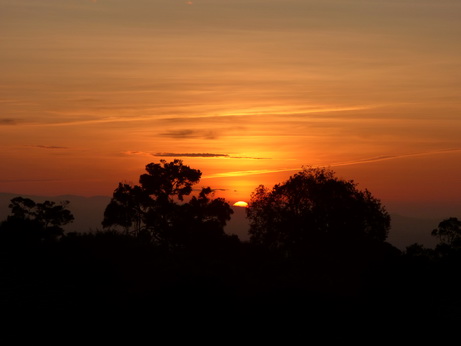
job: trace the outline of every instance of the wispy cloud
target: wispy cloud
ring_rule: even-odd
[[[138,151],[125,151],[121,153],[124,155],[135,156],[139,155],[144,156],[151,156],[151,154],[146,152]]]
[[[81,113],[61,112],[48,112],[51,114],[67,116],[72,118],[65,119],[53,120],[30,121],[26,124],[34,126],[45,127],[54,126],[52,127],[83,125],[101,124],[110,123],[131,123],[145,121],[150,121],[153,119],[147,116],[119,117],[112,116],[102,117],[93,117],[92,113],[85,114]]]
[[[453,152],[457,152],[461,151],[461,148],[451,148],[447,149],[444,149],[428,151],[412,153],[396,155],[385,155],[368,158],[350,161],[335,163],[330,165],[331,167],[352,165],[368,163],[397,159],[411,157],[423,156],[430,155],[448,153]]]
[[[275,107],[256,109],[252,110],[252,109],[235,112],[225,113],[221,115],[225,116],[260,116],[275,115],[288,116],[293,115],[293,116],[310,114],[315,113],[326,113],[341,112],[358,111],[372,109],[380,107],[382,105],[362,105],[358,106],[347,106],[339,107],[319,106],[310,108],[288,109],[281,107]]]
[[[169,152],[161,153],[152,153],[141,151],[125,151],[121,154],[132,156],[144,156],[165,157],[196,157],[211,158],[215,157],[222,158],[228,158],[231,157],[227,154],[205,153],[167,153]]]
[[[238,159],[244,159],[261,160],[269,160],[272,158],[260,157],[243,156],[229,156],[229,158]]]
[[[210,157],[227,157],[225,158],[231,157],[227,154],[226,154],[206,153],[153,153],[152,156],[161,157]]]
[[[235,156],[228,154],[205,153],[155,153],[150,155],[160,157],[202,157],[206,158],[215,157],[222,158],[241,159],[253,159],[257,160],[268,159],[270,158],[253,157],[249,156]]]
[[[311,118],[324,117],[326,112],[327,113],[356,112],[382,108],[386,106],[385,104],[378,104],[374,105],[340,106],[336,107],[320,106],[322,105],[309,108],[301,107],[289,109],[285,107],[255,107],[246,109],[231,111],[221,110],[214,112],[211,114],[207,113],[199,115],[197,114],[190,114],[183,116],[162,117],[161,121],[168,123],[191,122],[195,123],[201,120],[229,123],[229,121],[234,121],[241,118],[246,120],[259,118],[264,120],[268,117],[280,117],[284,119],[287,117],[302,118],[308,115]],[[235,127],[234,129],[238,129],[242,127]],[[201,131],[199,130],[189,130],[192,131]],[[183,131],[190,131],[188,130],[180,130]]]
[[[170,152],[156,153],[152,153],[141,151],[125,151],[121,154],[132,156],[144,156],[165,157],[176,158],[181,157],[204,158],[220,158],[239,159],[262,160],[266,160],[271,158],[256,157],[248,156],[234,156],[229,154],[213,153],[174,153]]]
[[[380,161],[404,158],[409,157],[423,156],[427,155],[440,154],[454,152],[460,152],[461,148],[452,148],[448,149],[445,149],[413,153],[397,155],[385,155],[351,161],[337,163],[325,165],[316,165],[319,167],[335,167],[351,165],[371,163]],[[235,177],[252,175],[273,173],[282,172],[298,172],[302,170],[302,168],[283,168],[281,169],[267,169],[255,170],[235,171],[218,173],[204,176],[203,178],[212,178]]]
[[[61,149],[70,149],[67,147],[60,146],[46,145],[35,145],[34,147],[42,149],[60,150]]]
[[[0,183],[28,183],[33,182],[31,183],[38,182],[52,182],[65,181],[65,179],[57,178],[50,178],[48,179],[0,179]]]
[[[160,134],[160,136],[173,138],[180,139],[195,138],[216,139],[218,138],[218,135],[216,131],[212,130],[198,130],[188,129],[184,129],[182,130],[174,130],[165,132]]]
[[[14,119],[10,118],[1,118],[0,121],[0,125],[16,125],[17,123],[18,122]]]

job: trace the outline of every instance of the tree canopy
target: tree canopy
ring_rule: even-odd
[[[461,246],[461,222],[458,218],[454,217],[450,217],[441,221],[438,225],[438,227],[432,230],[431,235],[438,238],[441,244]]]
[[[201,235],[206,234],[221,237],[225,235],[224,227],[234,211],[223,198],[213,198],[213,190],[209,187],[202,188],[197,196],[192,196],[187,203],[183,200],[193,192],[193,186],[199,182],[202,172],[183,164],[182,160],[175,159],[172,163],[161,159],[159,163],[148,163],[145,168],[147,173],[141,175],[139,179],[140,186],[120,183],[114,191],[113,196],[104,213],[103,227],[121,226],[128,232],[133,232],[137,234],[148,234],[153,241],[160,243],[176,244],[195,239],[202,239]]]
[[[31,199],[22,197],[16,197],[10,200],[9,206],[11,213],[1,225],[2,235],[12,238],[40,241],[47,240],[54,240],[59,236],[63,235],[64,231],[63,226],[74,221],[74,216],[67,208],[70,201],[62,201],[59,203],[47,200],[42,203],[37,203]]]
[[[315,243],[322,239],[349,239],[366,238],[381,241],[386,240],[390,226],[390,216],[380,202],[367,190],[359,190],[355,181],[339,179],[332,170],[324,168],[316,168],[308,167],[297,173],[284,182],[275,185],[271,190],[260,184],[252,194],[247,213],[250,224],[249,236],[251,242],[258,243],[271,248],[279,248],[290,249],[310,243]]]

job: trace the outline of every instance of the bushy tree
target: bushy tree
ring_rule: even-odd
[[[339,179],[332,170],[324,168],[314,168],[310,167],[304,169],[291,177],[283,183],[277,184],[270,190],[261,184],[252,194],[247,213],[250,224],[249,236],[251,242],[261,244],[270,248],[292,249],[310,244],[315,244],[323,240],[350,240],[362,238],[372,239],[383,242],[386,240],[390,226],[390,217],[379,200],[374,197],[368,190],[359,190],[353,180]]]

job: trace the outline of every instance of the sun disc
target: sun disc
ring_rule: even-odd
[[[243,201],[237,201],[239,202],[235,202],[233,205],[233,206],[244,207],[248,207],[248,203]]]

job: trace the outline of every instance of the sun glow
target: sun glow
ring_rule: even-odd
[[[235,203],[234,202],[233,206],[244,207],[248,207],[248,203],[243,201],[239,201]]]

